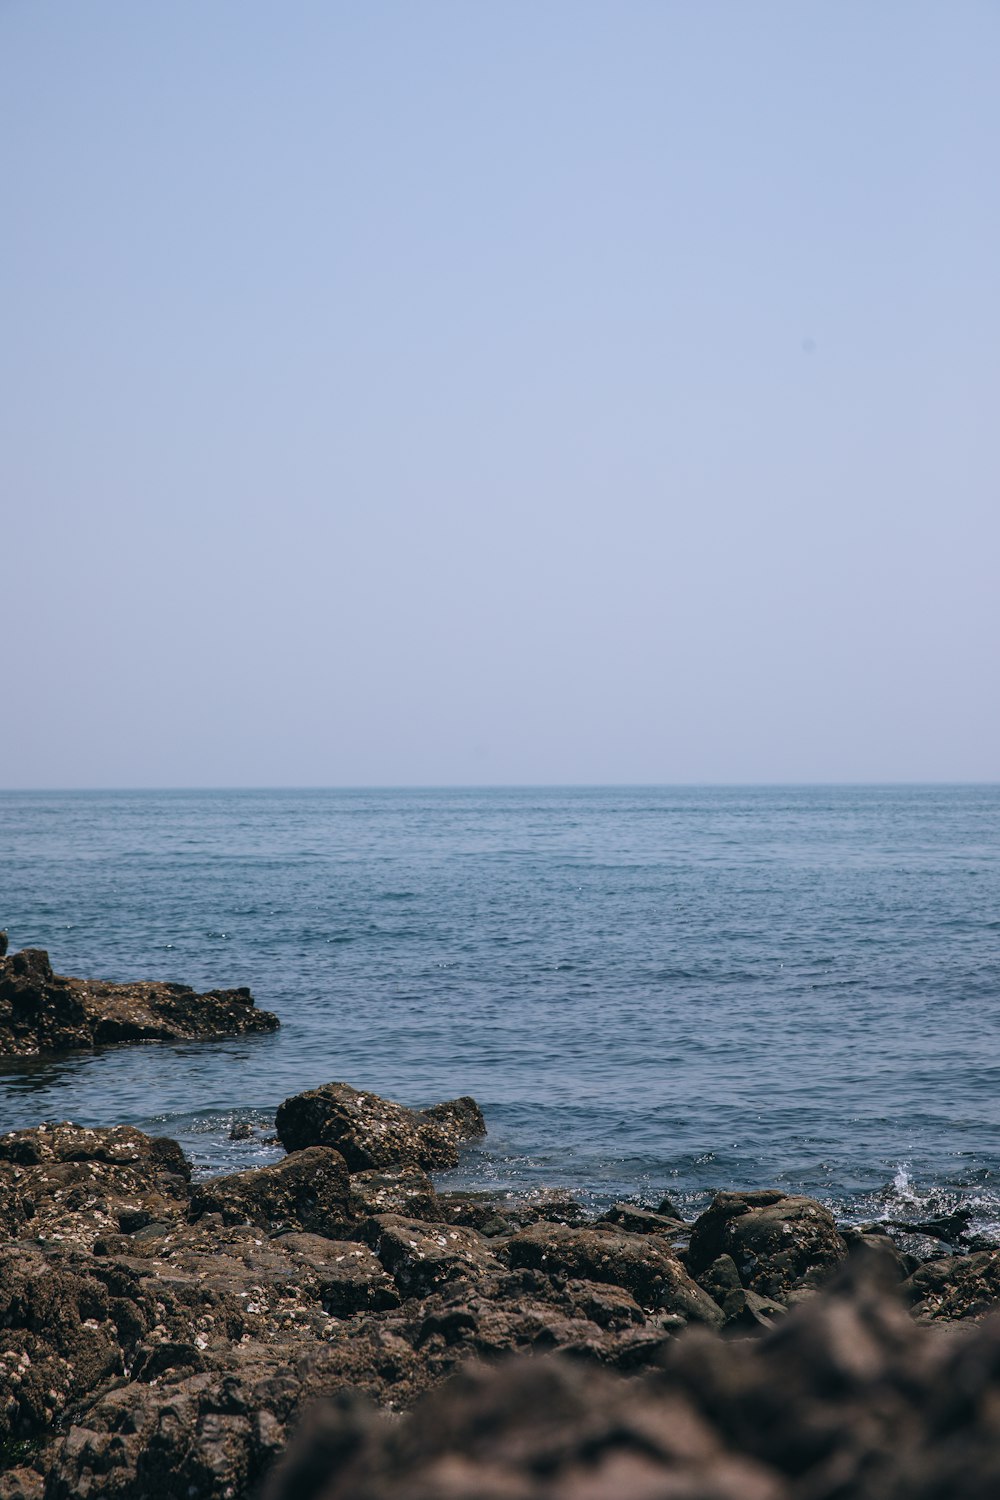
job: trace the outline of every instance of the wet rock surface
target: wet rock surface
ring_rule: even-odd
[[[717,1193],[709,1209],[693,1225],[687,1259],[696,1277],[721,1255],[729,1255],[738,1269],[744,1287],[766,1297],[781,1299],[796,1289],[820,1287],[846,1257],[849,1249],[829,1210],[811,1199],[775,1192]]]
[[[255,1500],[266,1481],[274,1500],[347,1497],[561,1497],[686,1500],[864,1500],[993,1495],[1000,1471],[990,1455],[1000,1436],[1000,1334],[986,1315],[1000,1296],[1000,1250],[915,1261],[875,1226],[840,1231],[823,1205],[778,1192],[719,1194],[692,1226],[670,1205],[618,1204],[595,1221],[570,1196],[437,1193],[426,1171],[483,1128],[478,1107],[467,1098],[421,1112],[333,1083],[282,1105],[288,1156],[275,1164],[196,1183],[178,1145],[128,1127],[98,1130],[65,1123],[0,1135],[0,1500],[61,1500],[76,1497]],[[380,1412],[403,1413],[417,1403],[417,1415],[387,1425]]]
[[[331,1146],[341,1152],[352,1172],[406,1166],[426,1170],[451,1168],[457,1164],[460,1143],[485,1134],[485,1122],[475,1101],[466,1097],[416,1112],[372,1093],[359,1091],[344,1083],[331,1083],[289,1098],[279,1107],[276,1118],[278,1136],[286,1150],[293,1151],[312,1146]]]
[[[275,1015],[257,1009],[249,988],[215,990],[199,994],[184,984],[149,981],[126,983],[81,979],[54,974],[46,951],[28,948],[12,954],[0,954],[0,1055],[27,1056],[125,1043],[202,1039],[276,1030],[280,1023]]]
[[[194,1221],[206,1214],[219,1214],[225,1224],[255,1224],[273,1231],[297,1229],[336,1239],[349,1225],[353,1215],[349,1201],[351,1190],[348,1168],[341,1154],[328,1147],[314,1147],[289,1154],[283,1161],[251,1171],[232,1174],[197,1184],[190,1200],[189,1215]]]

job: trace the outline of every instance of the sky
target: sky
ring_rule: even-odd
[[[502,0],[274,0],[0,2],[0,642],[0,788],[1000,780],[1000,276],[998,7],[993,0]]]

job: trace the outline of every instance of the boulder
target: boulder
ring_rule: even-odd
[[[538,1193],[529,1197],[518,1197],[508,1192],[483,1193],[479,1192],[449,1191],[438,1194],[437,1200],[442,1216],[449,1222],[466,1226],[488,1237],[508,1236],[531,1224],[549,1222],[579,1225],[587,1221],[586,1213],[578,1201],[567,1193],[557,1192]]]
[[[961,1256],[940,1257],[924,1263],[903,1283],[902,1293],[917,1317],[923,1321],[945,1322],[979,1317],[996,1312],[1000,1302],[1000,1248]]]
[[[0,1222],[9,1234],[90,1248],[96,1238],[160,1218],[168,1222],[186,1210],[191,1169],[176,1141],[148,1136],[133,1127],[90,1128],[64,1122],[0,1135]]]
[[[536,1268],[551,1276],[578,1278],[625,1288],[641,1306],[671,1313],[712,1326],[722,1326],[722,1313],[710,1296],[691,1279],[669,1245],[650,1235],[631,1235],[610,1226],[593,1225],[584,1229],[542,1222],[511,1237],[505,1250],[511,1266]]]
[[[369,1222],[369,1238],[380,1261],[393,1278],[403,1297],[426,1296],[449,1280],[478,1280],[491,1274],[499,1274],[503,1267],[475,1230],[447,1224],[431,1224],[394,1215],[378,1215]]]
[[[192,1193],[189,1214],[192,1222],[207,1214],[219,1214],[225,1224],[255,1224],[274,1233],[290,1230],[303,1230],[336,1238],[348,1231],[354,1218],[350,1205],[350,1180],[346,1163],[340,1153],[328,1147],[320,1146],[294,1152],[278,1163],[197,1183]]]
[[[315,1408],[265,1486],[263,1500],[425,1500],[446,1495],[451,1500],[667,1500],[788,1500],[790,1491],[783,1481],[749,1458],[730,1455],[710,1425],[680,1396],[665,1397],[582,1364],[552,1359],[520,1359],[494,1369],[469,1367],[426,1397],[402,1423],[391,1424],[350,1403]]]
[[[847,1255],[847,1246],[829,1210],[813,1200],[772,1191],[717,1194],[709,1208],[696,1221],[691,1232],[687,1263],[696,1278],[722,1255],[730,1255],[737,1268],[742,1286],[760,1295],[782,1301],[795,1289],[814,1288],[827,1281]]]
[[[125,983],[81,979],[54,974],[45,950],[27,949],[0,957],[0,1055],[34,1055],[127,1042],[198,1039],[276,1030],[279,1018],[256,1008],[249,989],[212,990],[201,994],[182,984],[148,981]]]
[[[276,1114],[277,1135],[289,1152],[316,1145],[331,1146],[340,1151],[353,1173],[410,1165],[425,1170],[450,1168],[457,1164],[459,1142],[485,1132],[482,1116],[474,1100],[464,1098],[423,1111],[415,1111],[371,1093],[359,1091],[344,1083],[331,1083],[284,1100]]]
[[[618,1203],[601,1216],[596,1222],[615,1225],[628,1233],[641,1234],[660,1234],[671,1240],[686,1239],[692,1227],[678,1218],[626,1204]]]
[[[0,1328],[4,1329],[0,1363],[0,1448],[16,1440],[35,1439],[55,1429],[71,1402],[87,1394],[104,1379],[124,1373],[122,1344],[129,1341],[118,1324],[131,1328],[133,1313],[117,1305],[107,1289],[91,1278],[63,1266],[51,1264],[41,1252],[23,1247],[0,1248]]]
[[[85,1408],[47,1459],[46,1500],[192,1500],[242,1500],[254,1491],[262,1475],[284,1445],[286,1423],[299,1384],[290,1375],[259,1357],[244,1357],[233,1372],[223,1377],[211,1371],[181,1371],[160,1378],[156,1386],[134,1382],[109,1391]]]

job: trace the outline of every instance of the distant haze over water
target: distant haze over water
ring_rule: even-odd
[[[247,984],[283,1021],[279,1034],[198,1045],[153,1045],[0,1067],[0,1128],[69,1117],[91,1125],[127,1122],[180,1138],[202,1169],[221,1170],[274,1155],[262,1138],[275,1106],[287,1095],[337,1078],[418,1105],[469,1092],[483,1105],[491,1132],[447,1181],[505,1188],[574,1187],[591,1202],[672,1192],[693,1207],[713,1188],[774,1185],[815,1194],[861,1220],[934,1196],[972,1200],[983,1227],[1000,1219],[1000,788],[993,786],[821,787],[0,793],[0,920],[15,946],[47,947],[57,972],[114,978],[172,978],[203,988]],[[245,1119],[262,1127],[252,1141],[228,1141],[231,1125]]]

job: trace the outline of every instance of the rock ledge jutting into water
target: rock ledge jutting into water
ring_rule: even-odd
[[[876,1227],[838,1226],[822,1204],[777,1192],[720,1194],[692,1225],[670,1203],[618,1205],[594,1221],[569,1196],[437,1192],[422,1163],[435,1154],[452,1161],[460,1143],[486,1128],[474,1099],[415,1111],[338,1083],[286,1100],[278,1116],[305,1131],[277,1164],[195,1182],[178,1143],[125,1126],[46,1125],[0,1135],[0,1500],[462,1500],[992,1500],[1000,1487],[1000,1319],[986,1316],[1000,1299],[1000,1249],[916,1261]]]
[[[0,1056],[31,1056],[124,1043],[205,1039],[276,1030],[280,1024],[276,1015],[257,1009],[249,989],[213,990],[200,994],[183,984],[150,981],[123,983],[81,979],[54,974],[46,951],[29,948],[0,957]]]

